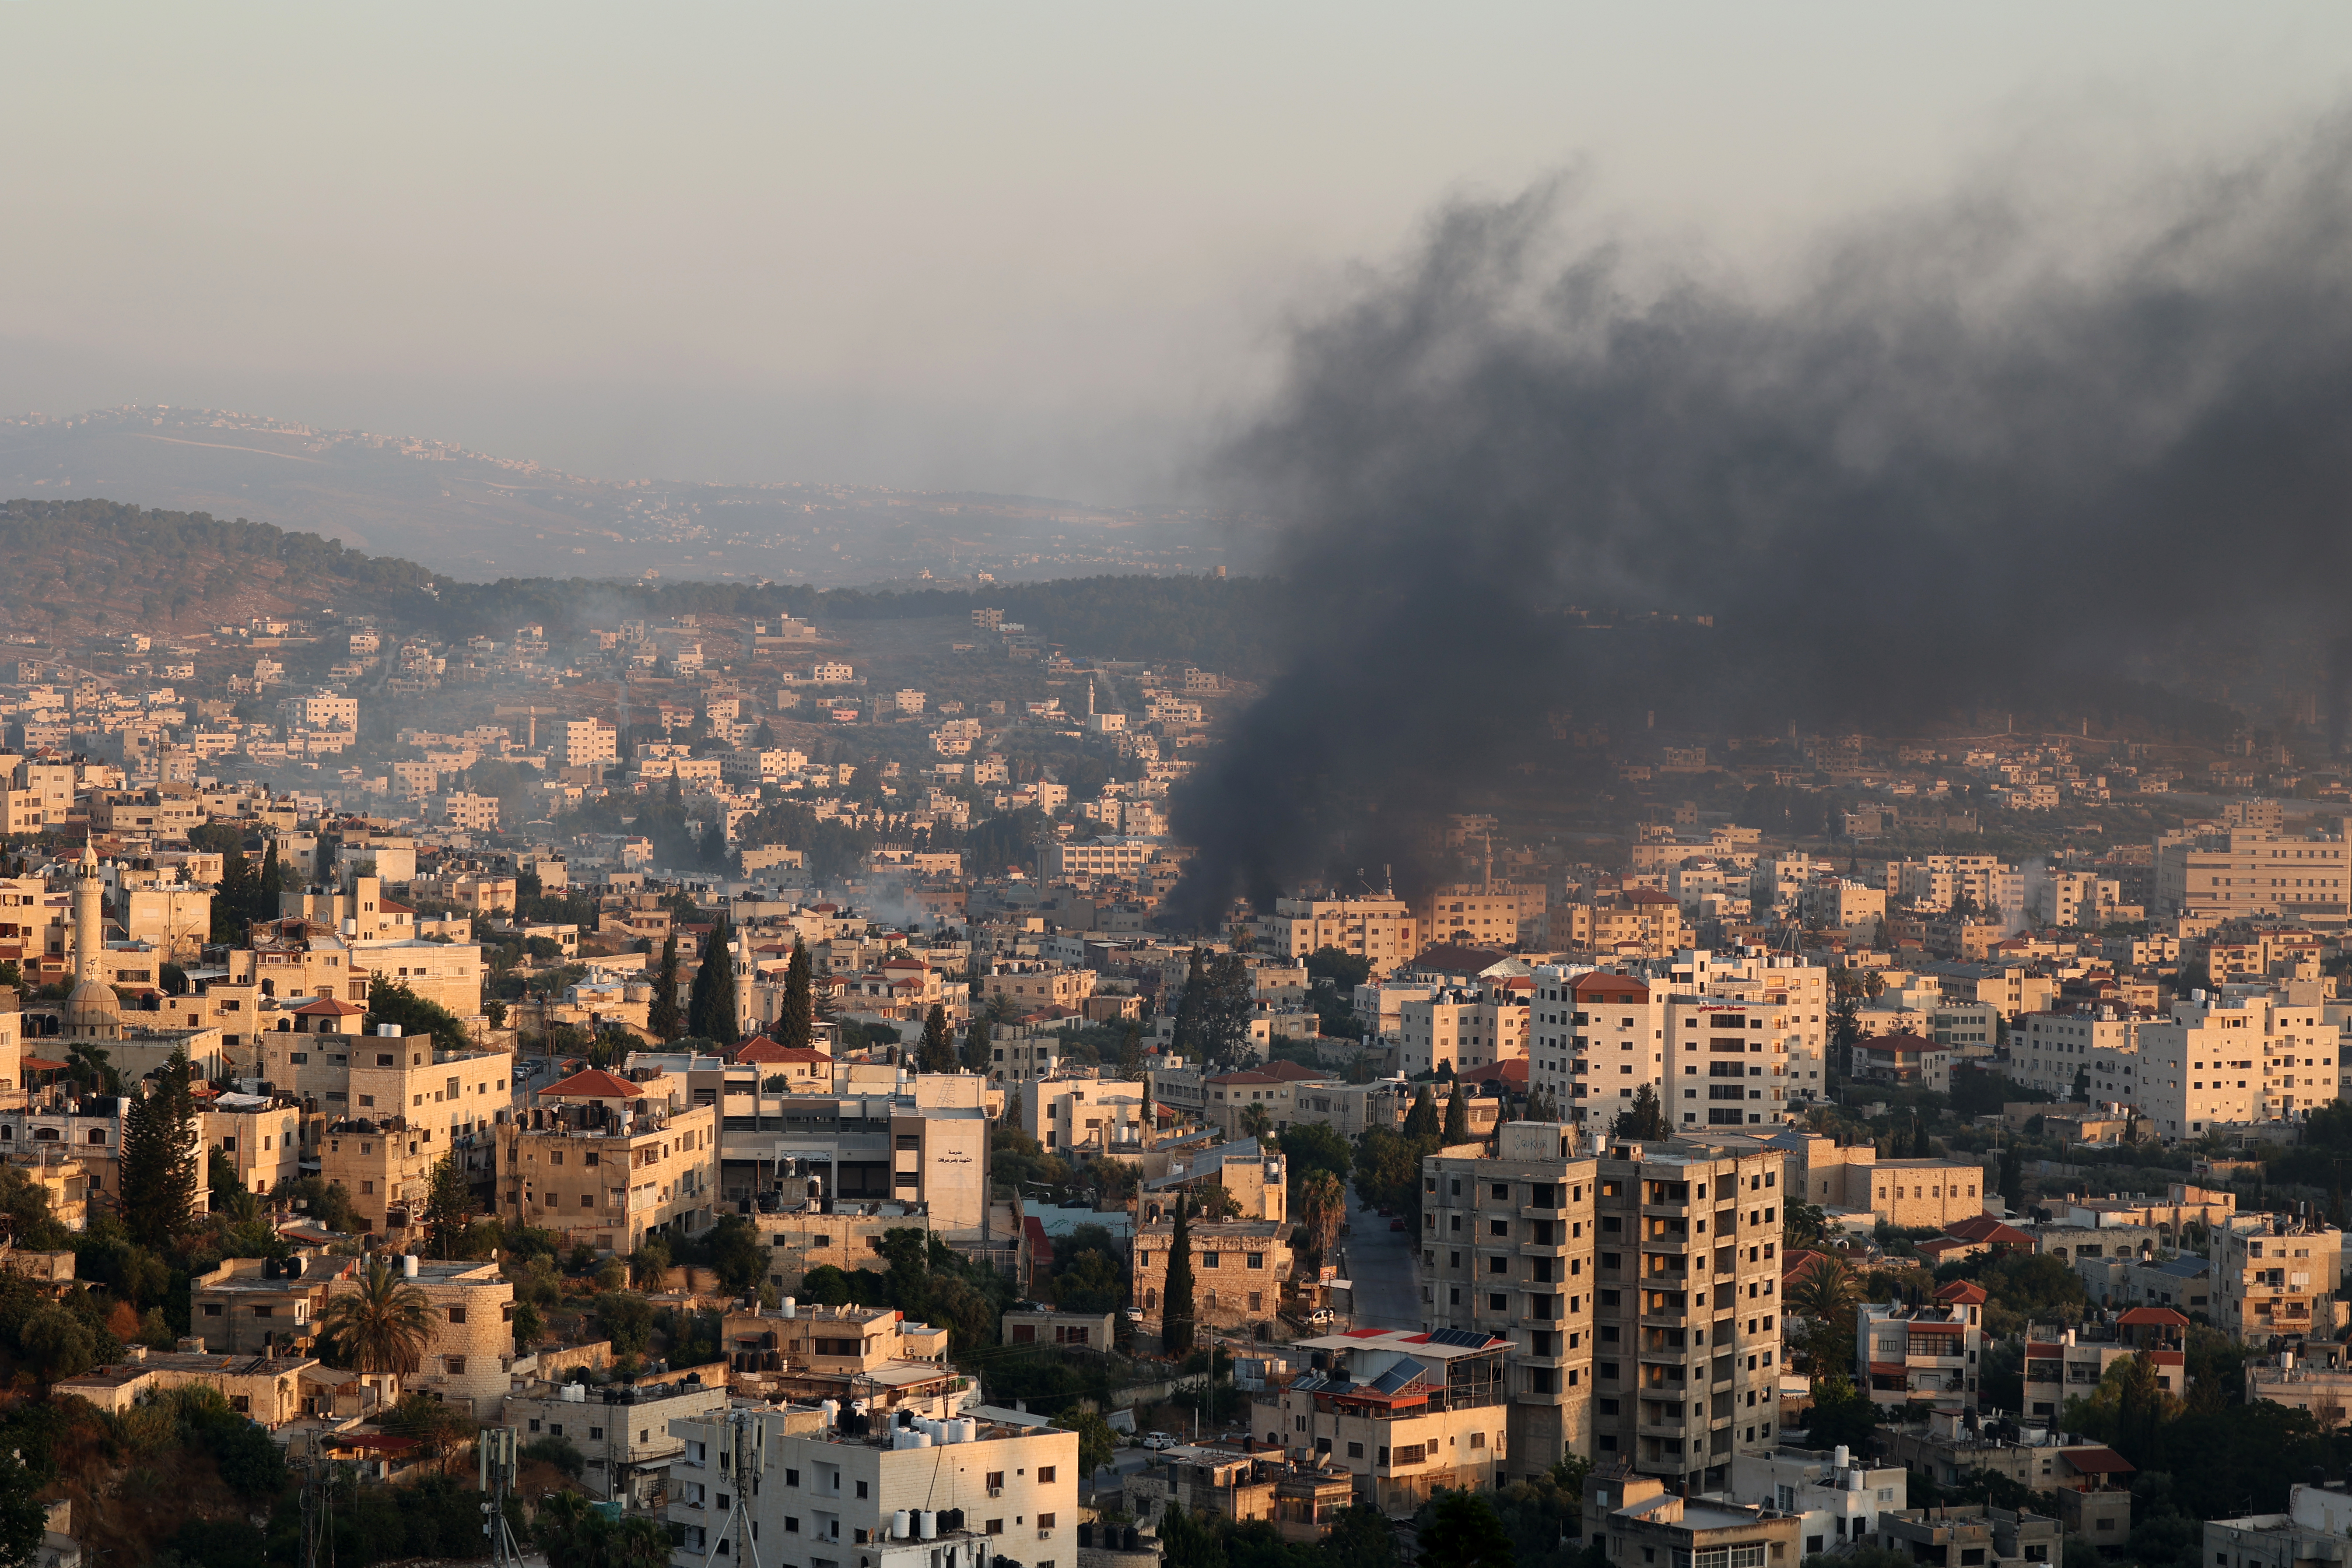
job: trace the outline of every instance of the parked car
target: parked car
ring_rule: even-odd
[[[1335,1321],[1335,1313],[1329,1308],[1318,1308],[1307,1314],[1307,1321],[1314,1325],[1328,1325]]]
[[[1389,1228],[1391,1232],[1402,1232],[1407,1228],[1402,1218],[1391,1219]]]
[[[1162,1450],[1171,1448],[1179,1444],[1179,1440],[1174,1435],[1159,1431],[1145,1434],[1142,1445],[1148,1450]]]
[[[1384,1205],[1378,1208],[1377,1213],[1380,1217],[1391,1217],[1394,1213],[1393,1208]]]

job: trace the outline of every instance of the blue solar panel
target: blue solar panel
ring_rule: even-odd
[[[1370,1385],[1374,1392],[1385,1394],[1397,1394],[1419,1380],[1422,1371],[1416,1363],[1405,1362],[1391,1367]]]

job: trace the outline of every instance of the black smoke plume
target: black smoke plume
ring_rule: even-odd
[[[1299,328],[1275,405],[1225,455],[1252,501],[1288,520],[1278,567],[1299,590],[1287,664],[1175,801],[1175,832],[1200,850],[1173,912],[1213,927],[1235,895],[1264,899],[1349,868],[1396,863],[1402,882],[1430,875],[1429,826],[1512,779],[1542,778],[1577,728],[1775,733],[1792,723],[1891,733],[1992,704],[2080,714],[2117,681],[2195,679],[2209,648],[2335,637],[2343,625],[2352,539],[2352,132],[2339,123],[2231,170],[2180,178],[2090,247],[2064,225],[1979,195],[1872,222],[1827,243],[1801,280],[1769,298],[1689,279],[1647,282],[1559,189],[1444,210],[1408,264]],[[2309,643],[2309,679],[2352,682],[2352,661]]]

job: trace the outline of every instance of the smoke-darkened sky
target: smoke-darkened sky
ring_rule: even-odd
[[[1176,833],[1200,848],[1181,900],[1203,925],[1237,892],[1262,900],[1348,865],[1425,869],[1428,828],[1442,813],[1473,808],[1528,767],[1556,774],[1579,728],[1639,746],[1652,723],[1684,735],[1773,734],[1784,721],[1903,735],[1990,703],[2109,723],[2139,679],[2196,688],[2199,659],[2220,648],[2303,658],[2313,687],[2327,681],[2322,650],[2352,623],[2352,120],[2332,116],[2235,157],[2067,202],[2029,174],[1894,205],[1826,231],[1803,265],[1780,279],[1642,264],[1570,182],[1441,212],[1417,252],[1301,321],[1270,410],[1225,451],[1227,472],[1290,523],[1285,566],[1299,588],[1289,664],[1178,798]]]
[[[121,10],[26,0],[0,6],[0,52],[16,66],[0,114],[8,244],[0,247],[0,407],[53,411],[158,400],[435,437],[597,475],[889,483],[1058,494],[1116,504],[1199,494],[1214,476],[1202,461],[1281,373],[1288,316],[1309,315],[1448,195],[1514,193],[1563,167],[1588,170],[1590,215],[1685,265],[1783,270],[1829,222],[2007,169],[2095,205],[2114,175],[2242,144],[2333,102],[2352,57],[2352,13],[2339,6],[2041,5],[1204,5],[1157,12],[1103,5],[213,5]]]

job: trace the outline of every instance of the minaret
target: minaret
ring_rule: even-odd
[[[83,856],[77,864],[72,889],[71,910],[74,927],[77,984],[103,980],[102,956],[104,944],[103,883],[94,848],[86,843]]]
[[[77,983],[66,1000],[64,1026],[67,1037],[81,1038],[120,1038],[121,1033],[120,1002],[104,973],[104,901],[100,868],[93,849],[88,843],[75,868],[71,898]]]

